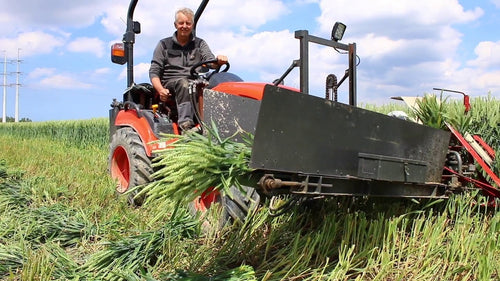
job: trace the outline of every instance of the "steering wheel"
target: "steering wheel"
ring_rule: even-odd
[[[211,60],[203,61],[196,64],[191,67],[190,71],[190,75],[193,77],[198,78],[202,76],[197,70],[197,68],[211,64],[215,63],[215,64],[219,63],[217,59],[213,59]],[[209,80],[212,75],[216,73],[222,72],[226,72],[229,70],[230,66],[229,62],[224,63],[226,64],[220,65],[216,68],[210,73],[204,77],[205,79]],[[223,65],[226,67],[225,68],[221,70],[221,68]]]

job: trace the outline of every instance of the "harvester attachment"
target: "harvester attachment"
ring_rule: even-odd
[[[223,93],[212,90],[206,89],[203,95],[204,104],[203,107],[203,120],[208,124],[215,123],[221,137],[225,138],[233,136],[236,140],[241,140],[241,136],[237,133],[254,133],[261,101]]]
[[[272,193],[289,192],[307,195],[352,195],[408,197],[440,197],[445,195],[446,187],[440,183],[451,133],[382,114],[273,86],[266,86],[260,106],[257,122],[250,166],[265,175],[259,183],[263,191]]]

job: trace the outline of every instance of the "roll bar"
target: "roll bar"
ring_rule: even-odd
[[[140,26],[139,22],[133,22],[133,16],[138,0],[131,0],[128,11],[127,16],[127,26],[125,34],[123,36],[123,41],[125,49],[125,54],[127,62],[127,87],[132,86],[134,82],[133,75],[133,45],[135,42],[135,34],[140,32]]]

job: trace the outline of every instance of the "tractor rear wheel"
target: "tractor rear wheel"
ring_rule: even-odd
[[[108,161],[108,166],[111,177],[117,181],[116,192],[120,194],[126,193],[134,187],[149,183],[153,172],[151,165],[151,160],[147,155],[142,142],[137,132],[131,128],[125,127],[117,130],[111,138],[110,147],[110,153]],[[144,198],[136,198],[138,191],[136,190],[128,194],[128,202],[134,206],[141,206],[143,202]]]

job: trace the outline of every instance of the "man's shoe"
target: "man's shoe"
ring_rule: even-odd
[[[179,124],[179,128],[180,127],[182,131],[188,131],[194,127],[194,125],[193,121],[189,120],[187,121],[185,121]]]
[[[201,132],[201,127],[199,126],[195,126],[193,122],[189,120],[180,124],[179,127],[181,128],[182,132],[181,132],[182,134],[191,133],[197,133]]]

